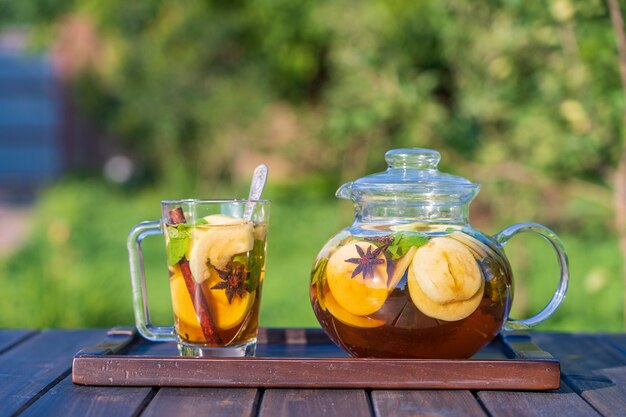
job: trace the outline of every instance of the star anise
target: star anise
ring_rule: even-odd
[[[245,282],[246,282],[247,276],[244,265],[238,262],[229,262],[226,266],[226,270],[215,269],[219,276],[223,281],[211,287],[211,290],[218,289],[224,289],[229,303],[230,305],[235,294],[236,294],[242,299],[245,291],[249,292]]]
[[[377,258],[386,247],[385,245],[377,248],[372,253],[372,246],[368,246],[367,252],[364,252],[362,248],[357,245],[355,245],[358,254],[361,258],[350,258],[345,260],[345,262],[353,263],[358,265],[352,273],[351,278],[355,277],[361,272],[364,280],[369,275],[374,276],[374,266],[386,262],[382,259]]]

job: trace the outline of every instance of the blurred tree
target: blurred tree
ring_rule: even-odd
[[[173,1],[148,0],[140,2],[76,0],[67,2],[11,2],[9,9],[14,21],[35,22],[40,40],[50,39],[71,15],[90,20],[98,32],[98,61],[75,77],[76,94],[87,111],[105,128],[121,136],[155,179],[177,185],[212,179],[231,179],[240,158],[255,154],[281,156],[288,174],[322,172],[333,184],[382,167],[382,151],[397,146],[435,147],[444,153],[445,168],[456,172],[471,168],[475,180],[488,183],[487,190],[512,189],[493,210],[497,218],[519,217],[515,207],[526,213],[553,207],[555,223],[563,216],[563,199],[593,195],[608,201],[611,174],[620,157],[623,104],[607,8],[602,1],[551,0],[546,2],[445,0],[440,2],[387,0],[368,1],[240,0],[227,3],[215,0]],[[607,209],[599,208],[597,226]],[[595,216],[592,209],[574,215]]]
[[[615,174],[615,196],[614,200],[615,208],[615,221],[621,249],[622,253],[622,259],[626,260],[626,145],[621,150],[621,156],[617,170]],[[608,0],[608,4],[611,16],[611,20],[613,25],[619,57],[619,65],[624,95],[626,98],[626,34],[624,28],[622,13],[616,0]],[[623,121],[626,126],[626,112],[625,110]],[[624,305],[626,306],[626,290],[624,293]],[[626,272],[623,277],[624,282],[626,285]],[[626,322],[626,307],[623,314]]]
[[[211,184],[229,182],[258,160],[271,161],[273,185],[282,180],[287,197],[328,195],[338,183],[384,168],[382,153],[392,147],[411,146],[436,148],[443,153],[442,168],[483,183],[483,191],[472,207],[474,219],[493,228],[520,219],[537,220],[562,230],[570,228],[582,242],[579,250],[602,270],[613,271],[606,249],[587,253],[586,246],[613,241],[615,231],[613,195],[622,190],[613,180],[624,144],[624,96],[620,87],[619,67],[608,8],[603,0],[549,0],[538,2],[515,0],[371,0],[363,3],[351,0],[232,0],[144,0],[140,2],[85,0],[0,1],[0,24],[31,24],[36,47],[52,47],[52,55],[64,56],[71,75],[67,82],[84,109],[102,128],[121,138],[149,178],[164,185],[169,197],[204,195]],[[75,24],[95,35],[87,50],[69,48],[68,38],[83,36],[69,29]],[[586,292],[575,300],[588,300]]]

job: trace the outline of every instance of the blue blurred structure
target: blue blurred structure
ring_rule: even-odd
[[[52,65],[46,55],[31,55],[11,46],[10,42],[0,43],[0,191],[9,196],[26,196],[40,186],[55,178],[61,173],[63,166],[62,146],[60,142],[61,120],[61,103]]]

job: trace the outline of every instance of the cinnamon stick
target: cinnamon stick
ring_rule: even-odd
[[[178,263],[188,291],[192,301],[193,305],[198,317],[201,328],[207,342],[211,344],[221,344],[223,343],[218,333],[214,322],[211,315],[200,285],[193,279],[189,265],[189,262],[184,255]],[[186,219],[183,212],[182,208],[177,208],[169,211],[170,220],[172,224],[186,223]]]

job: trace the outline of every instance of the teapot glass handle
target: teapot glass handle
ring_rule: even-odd
[[[564,298],[568,287],[569,273],[568,259],[563,244],[558,236],[550,229],[538,223],[520,223],[509,226],[498,233],[493,237],[498,244],[502,247],[507,243],[510,238],[521,232],[528,232],[537,233],[549,242],[556,252],[560,268],[560,275],[558,284],[555,292],[552,298],[546,306],[537,314],[529,318],[520,320],[508,318],[504,326],[505,330],[525,329],[535,325],[543,321],[553,314]]]

